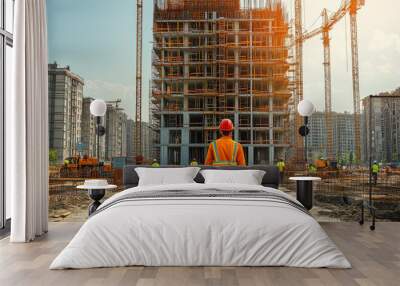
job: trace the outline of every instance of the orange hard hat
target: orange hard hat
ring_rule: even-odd
[[[229,119],[223,119],[221,122],[219,127],[220,131],[233,131],[234,127],[234,126],[231,120]]]

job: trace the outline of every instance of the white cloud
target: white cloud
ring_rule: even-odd
[[[372,33],[368,47],[370,51],[375,53],[380,52],[388,52],[400,54],[400,35],[395,33],[385,33],[384,31],[375,29]]]
[[[372,32],[367,46],[368,52],[367,66],[370,71],[374,73],[385,74],[386,76],[398,74],[398,63],[400,60],[400,35],[396,33],[386,33],[383,31],[375,28]]]

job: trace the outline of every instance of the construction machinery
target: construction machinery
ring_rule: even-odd
[[[296,72],[296,82],[295,103],[297,103],[302,99],[303,93],[303,43],[307,40],[322,33],[324,53],[325,89],[325,104],[327,135],[327,154],[329,159],[333,159],[333,135],[331,91],[331,74],[330,51],[330,41],[329,32],[338,22],[348,14],[350,15],[351,50],[352,52],[352,74],[353,96],[354,122],[355,156],[358,161],[361,157],[360,118],[360,98],[359,75],[358,52],[357,23],[357,12],[361,7],[365,5],[365,0],[343,0],[338,10],[329,17],[326,9],[323,10],[322,15],[323,21],[321,27],[302,34],[302,9],[301,0],[295,0],[295,39],[292,45],[296,50],[296,58],[295,62]],[[301,148],[298,141],[295,147]]]
[[[323,158],[318,158],[320,159],[315,160],[315,164],[314,164],[318,170],[324,169],[328,168],[328,162],[327,160]]]
[[[112,171],[111,164],[104,164],[103,162],[99,162],[97,158],[84,155],[83,157],[77,156],[69,157],[64,160],[64,165],[60,169],[60,177],[65,178],[73,178],[77,177],[82,178],[98,177],[105,173],[108,173]]]

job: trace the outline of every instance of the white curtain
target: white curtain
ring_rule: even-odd
[[[11,97],[6,99],[7,110],[6,115],[6,160],[7,168],[6,187],[11,188],[11,233],[10,242],[28,242],[48,231],[48,98],[47,47],[46,0],[15,0],[14,51],[13,93]]]

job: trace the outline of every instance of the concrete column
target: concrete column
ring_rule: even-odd
[[[250,166],[253,166],[254,164],[254,147],[253,145],[249,145],[248,148],[248,156],[247,160],[248,160],[247,164]]]
[[[239,129],[238,131],[239,123],[239,116],[238,112],[235,112],[234,115],[234,123],[235,129],[234,136],[234,140],[237,141],[239,140]],[[237,95],[235,98],[235,109],[237,110],[236,104],[237,102]]]
[[[168,149],[169,129],[165,128],[161,128],[160,133],[160,164],[164,165],[168,164]],[[164,121],[162,115],[162,122]]]
[[[273,108],[273,98],[274,97],[270,96],[269,101],[269,137],[270,141],[269,152],[269,163],[272,164],[274,163],[274,144],[275,146],[274,138],[274,134],[273,130],[274,124],[274,120],[273,115],[274,117]],[[272,91],[272,85],[270,82],[269,90]]]
[[[239,84],[238,80],[239,76],[239,66],[240,58],[239,49],[235,49],[234,54],[235,52],[235,67],[234,71],[235,75],[234,75],[236,80],[235,83],[235,93],[238,94],[239,92]],[[235,26],[235,45],[238,46],[239,44],[239,37],[238,33],[239,29],[239,22],[235,22],[234,24]]]
[[[188,64],[189,60],[189,54],[187,50],[185,50],[184,53],[184,69],[183,67],[184,78],[188,78],[189,76],[189,68]],[[187,94],[188,92],[188,82],[186,81],[184,81],[184,85],[183,90],[184,94]],[[187,36],[184,36],[184,45],[186,48],[189,44],[189,40]],[[187,23],[184,23],[184,28],[185,32],[189,31],[189,23],[185,22]]]
[[[182,146],[181,149],[181,166],[188,166],[189,164],[189,146]]]
[[[183,99],[184,106],[183,119],[183,127],[181,130],[182,141],[181,142],[181,165],[188,165],[189,163],[189,148],[190,140],[189,142],[190,131],[189,124],[190,120],[189,116],[190,112],[187,112],[188,108],[188,98],[186,95]]]

